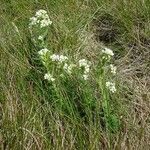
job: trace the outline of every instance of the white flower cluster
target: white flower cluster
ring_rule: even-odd
[[[106,87],[113,93],[117,92],[116,91],[115,83],[111,82],[106,82]]]
[[[41,40],[42,41],[44,37],[40,35],[38,38],[38,40]]]
[[[53,61],[57,61],[62,63],[63,62],[69,59],[67,58],[69,57],[62,55],[60,55],[54,54],[50,56],[50,59]]]
[[[108,48],[104,48],[102,51],[102,53],[103,53],[109,56],[110,58],[110,56],[114,56],[114,54],[112,50]]]
[[[41,28],[46,27],[52,24],[52,22],[49,17],[47,13],[48,12],[44,10],[40,10],[36,12],[35,16],[30,18],[30,22],[29,27],[36,25],[40,25]]]
[[[69,65],[66,63],[65,62],[63,69],[69,74],[73,73],[72,72],[73,67],[77,66],[75,64],[71,64]]]
[[[49,50],[46,48],[42,49],[37,53],[41,56],[45,56],[46,54]]]
[[[117,67],[112,64],[110,64],[111,73],[115,75],[116,73]]]
[[[84,72],[83,76],[84,80],[87,80],[88,78],[88,74],[90,70],[90,65],[91,63],[85,59],[81,59],[80,61],[79,59],[79,67],[84,67]]]
[[[44,76],[44,80],[45,79],[49,81],[53,81],[51,82],[55,81],[55,80],[51,74],[50,73],[46,73]]]

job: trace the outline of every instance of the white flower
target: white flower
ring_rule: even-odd
[[[64,56],[65,55],[60,55],[59,57],[59,61],[62,62],[66,61],[67,59],[68,61],[68,57]]]
[[[86,74],[83,75],[84,80],[87,80],[88,79],[88,75]]]
[[[113,56],[114,54],[112,50],[108,48],[104,48],[104,50],[102,50],[102,53],[107,54],[109,56]]]
[[[54,82],[52,81],[56,81],[55,80],[51,74],[47,73],[44,75],[44,79]]]
[[[62,63],[63,62],[69,59],[67,58],[69,57],[67,57],[63,55],[60,55],[54,54],[49,57],[53,60],[51,61],[57,61]]]
[[[80,61],[79,59],[79,67],[90,67],[91,63],[92,62],[90,62],[85,59],[81,59]]]
[[[112,64],[110,64],[111,73],[115,75],[116,73],[117,67]]]
[[[83,76],[84,80],[87,80],[88,78],[88,74],[90,70],[90,68],[91,62],[90,62],[85,59],[81,59],[80,61],[79,59],[79,67],[84,67],[84,72]]]
[[[52,22],[49,17],[47,13],[48,12],[44,10],[40,10],[38,11],[37,11],[34,17],[30,18],[30,22],[29,27],[33,26],[34,25],[38,25],[36,24],[40,25],[41,28],[46,27],[52,24]]]
[[[79,60],[79,66],[82,67],[83,65],[83,67],[87,66],[88,62],[88,61],[84,59],[80,59],[82,60]]]
[[[39,40],[43,40],[43,36],[39,36],[38,39]]]
[[[46,54],[49,50],[46,48],[42,49],[37,53],[42,56],[46,55]]]
[[[59,55],[54,54],[49,57],[53,60],[51,61],[59,61]]]
[[[41,28],[46,27],[52,24],[52,20],[51,22],[50,19],[44,19],[40,21],[40,26]]]
[[[35,25],[39,22],[38,21],[36,17],[31,17],[30,20],[30,25],[29,23],[30,26]]]
[[[40,17],[48,13],[47,12],[47,11],[40,9],[42,10],[38,10],[35,15],[36,17]]]
[[[85,71],[85,73],[88,73],[89,72],[90,64],[92,64],[88,61],[84,59],[80,59],[82,60],[79,60],[79,67],[84,67]]]
[[[113,93],[117,92],[116,91],[115,83],[111,82],[107,81],[109,82],[106,82],[106,87]]]
[[[85,72],[84,70],[85,75],[87,73],[89,73],[90,69],[88,65],[86,66],[85,67]]]

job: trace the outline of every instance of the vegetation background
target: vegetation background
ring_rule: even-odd
[[[65,149],[72,150],[77,149],[86,150],[108,149],[123,150],[127,149],[136,150],[150,150],[150,0],[54,0],[0,0],[0,132],[0,144],[2,150],[32,150]],[[32,42],[28,27],[29,20],[35,13],[39,9],[47,10],[50,17],[53,22],[53,28],[49,27],[48,40],[47,38],[49,48],[54,51],[66,54],[74,60],[82,56],[87,58],[93,63],[97,61],[101,46],[106,46],[111,48],[115,52],[114,64],[118,67],[116,76],[117,84],[117,93],[111,96],[113,109],[119,118],[120,122],[120,126],[118,131],[112,134],[111,143],[108,139],[108,137],[103,127],[103,121],[97,113],[92,117],[93,112],[90,108],[82,112],[83,106],[81,100],[93,100],[97,103],[101,102],[100,92],[94,82],[94,76],[89,86],[68,81],[66,86],[69,92],[63,100],[68,105],[68,97],[77,102],[78,111],[74,110],[70,107],[65,111],[56,106],[57,97],[51,90],[52,86],[43,80],[43,69],[37,58],[37,50]],[[64,84],[59,91],[63,93]],[[86,119],[85,114],[88,116]]]

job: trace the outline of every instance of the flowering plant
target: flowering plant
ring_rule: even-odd
[[[52,22],[49,17],[47,12],[44,10],[41,10],[37,11],[34,17],[30,18],[30,22],[29,27],[31,33],[34,37],[33,39],[36,45],[38,45],[40,49],[38,52],[40,59],[45,67],[46,68],[46,72],[43,76],[44,79],[51,83],[51,85],[55,87],[54,88],[56,92],[58,97],[60,97],[61,101],[60,102],[62,108],[63,103],[62,101],[63,97],[62,93],[60,96],[60,90],[62,90],[61,85],[60,87],[61,81],[62,80],[70,80],[71,82],[71,79],[77,77],[73,82],[79,82],[76,80],[87,83],[86,85],[87,87],[90,80],[90,74],[92,70],[92,63],[86,59],[84,58],[78,60],[78,61],[74,62],[66,55],[58,53],[54,53],[50,50],[47,48],[47,44],[44,40],[47,35],[48,31],[48,25],[49,27],[52,23]],[[115,82],[109,79],[107,75],[111,73],[111,76],[115,76],[117,68],[112,64],[110,64],[111,59],[114,55],[113,51],[110,49],[106,47],[102,49],[101,57],[99,62],[97,66],[98,83],[101,91],[102,99],[102,107],[104,111],[104,115],[106,124],[106,128],[109,132],[111,130],[110,121],[111,120],[112,120],[110,109],[110,99],[109,95],[115,93],[117,90],[115,84]],[[35,32],[34,31],[33,33],[34,29],[38,29]],[[90,102],[86,101],[86,105]],[[90,101],[91,101],[90,98],[86,98]],[[66,105],[69,107],[67,104],[63,104]]]

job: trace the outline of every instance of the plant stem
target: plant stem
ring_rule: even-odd
[[[104,111],[104,117],[106,125],[106,131],[108,134],[109,142],[109,146],[110,150],[112,149],[111,146],[111,131],[110,126],[109,122],[110,124],[109,118],[110,120],[110,111],[109,98],[109,94],[106,87],[105,82],[106,84],[105,78],[105,74],[103,73],[99,80],[99,84],[102,92],[102,107]]]

